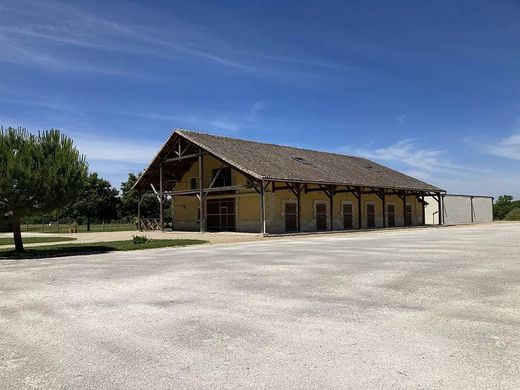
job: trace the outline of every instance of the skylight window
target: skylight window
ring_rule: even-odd
[[[372,165],[366,165],[365,168],[372,171],[377,172],[381,172],[381,170]]]
[[[312,165],[312,161],[311,163],[310,161],[305,159],[306,158],[296,156],[292,156],[292,159],[303,164],[310,165]]]

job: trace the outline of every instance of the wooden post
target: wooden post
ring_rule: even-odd
[[[164,218],[163,197],[163,164],[161,163],[159,167],[159,173],[160,177],[159,178],[159,192],[160,212],[160,230],[164,232]]]
[[[200,229],[200,233],[203,233],[205,230],[205,222],[204,201],[203,190],[204,186],[203,179],[203,155],[199,152],[202,152],[199,150],[198,162],[199,174],[199,206],[200,212],[199,221]]]
[[[137,215],[138,221],[137,225],[138,231],[142,231],[141,220],[141,190],[138,190],[138,196],[137,211]]]
[[[382,205],[383,211],[382,209],[383,221],[383,228],[385,228],[387,227],[386,214],[386,193],[385,189],[383,189],[381,198],[382,200]]]
[[[334,229],[333,220],[334,216],[333,209],[333,197],[335,190],[335,186],[330,185],[329,190],[330,195],[329,197],[329,201],[330,225],[330,230],[333,231]]]
[[[265,191],[264,184],[263,180],[259,183],[261,184],[260,195],[261,218],[261,232],[262,234],[266,234],[266,230],[265,209]]]
[[[439,193],[438,192],[439,202],[439,225],[442,225],[443,223],[444,218],[443,201],[443,196]]]
[[[438,225],[442,225],[442,210],[441,197],[440,193],[436,193],[437,197],[438,209]]]
[[[403,218],[404,216],[403,222],[403,226],[407,227],[406,214],[406,198],[407,196],[406,191],[407,190],[403,191]]]
[[[296,195],[297,205],[297,231],[300,232],[301,232],[301,215],[300,217],[301,211],[300,199],[301,197],[301,186],[300,184],[296,184],[296,191],[297,197]]]
[[[424,193],[421,197],[422,203],[422,225],[424,226],[426,224],[425,217],[425,198]]]
[[[472,195],[470,198],[471,206],[470,211],[471,209],[471,223],[474,223],[474,206],[473,201],[474,197]]]
[[[361,198],[362,194],[361,187],[358,187],[357,192],[358,210],[358,229],[362,229],[362,202]]]

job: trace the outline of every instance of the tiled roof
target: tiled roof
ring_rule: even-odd
[[[364,158],[278,145],[245,140],[180,129],[176,129],[148,168],[139,179],[135,186],[144,185],[155,180],[151,176],[157,174],[157,168],[162,158],[166,158],[169,148],[177,137],[182,137],[239,170],[259,180],[357,186],[380,188],[439,192],[444,190]]]
[[[233,166],[245,172],[258,179],[266,180],[331,184],[371,187],[434,191],[444,191],[439,188],[364,158],[332,153],[237,139],[185,130],[175,130],[177,134],[194,143]]]

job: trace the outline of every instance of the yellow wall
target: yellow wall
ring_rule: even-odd
[[[261,232],[260,218],[261,208],[259,195],[252,189],[242,189],[235,195],[208,195],[208,199],[226,198],[235,197],[236,231]],[[266,225],[268,233],[285,233],[285,225],[284,206],[286,202],[295,202],[295,195],[290,190],[278,190],[273,193],[270,185],[265,193],[266,219]],[[173,207],[174,229],[181,230],[199,230],[199,224],[197,220],[197,209],[199,205],[199,201],[196,196],[174,196]],[[327,229],[331,228],[329,198],[321,191],[301,194],[301,231],[316,231],[315,204],[322,201],[326,206],[327,212]],[[333,199],[333,230],[343,230],[342,203],[351,201],[353,208],[353,228],[358,229],[358,200],[352,193],[336,193]],[[366,228],[366,204],[372,201],[375,205],[376,215],[376,227],[383,227],[383,216],[381,199],[376,194],[363,194],[362,199],[362,227]],[[204,183],[207,187],[212,181],[212,170],[224,166],[221,162],[210,156],[204,156]],[[198,163],[194,163],[189,170],[177,184],[174,190],[188,190],[190,183],[190,178],[198,178]],[[386,197],[386,203],[395,203],[396,226],[403,226],[403,202],[397,195],[390,195]],[[414,196],[408,196],[407,201],[412,203],[413,224],[419,226],[422,222],[421,205]],[[232,169],[232,185],[243,185],[247,184],[247,177]],[[310,185],[309,188],[317,188]]]
[[[208,195],[208,199],[228,198],[235,197],[235,204],[236,226],[237,231],[241,231],[260,232],[261,228],[260,223],[260,203],[258,194],[252,189],[243,189],[238,195]],[[187,196],[175,196],[172,202],[173,206],[174,229],[181,230],[199,230],[200,228],[197,219],[197,210],[199,206],[199,201],[197,197],[193,195]],[[224,166],[220,161],[210,156],[204,156],[204,170],[203,174],[205,187],[209,186],[212,180],[213,169],[217,169]],[[186,190],[190,189],[190,178],[198,178],[198,162],[195,162],[188,171],[177,184],[174,190]],[[247,178],[232,168],[232,185],[247,185]]]
[[[269,233],[283,233],[285,230],[284,204],[288,202],[295,202],[295,196],[290,190],[278,190],[274,193],[270,192],[266,193],[267,206],[266,211],[267,228]],[[326,205],[327,215],[327,226],[330,230],[330,208],[329,198],[322,192],[310,192],[306,194],[302,192],[301,199],[301,231],[316,231],[316,225],[315,206],[316,202],[321,202]],[[349,201],[353,207],[353,228],[358,229],[358,202],[356,197],[351,193],[336,193],[333,198],[333,226],[334,230],[343,230],[343,225],[342,204]],[[361,211],[362,215],[362,228],[366,228],[366,205],[371,202],[375,204],[376,219],[375,217],[376,227],[383,227],[383,212],[381,199],[375,194],[363,194]],[[403,205],[402,200],[396,195],[386,195],[386,203],[394,203],[395,207],[396,222],[396,226],[404,226]],[[412,204],[412,211],[413,225],[418,225],[422,224],[422,219],[421,206],[415,196],[408,196],[406,201]]]

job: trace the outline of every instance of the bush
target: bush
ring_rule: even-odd
[[[136,245],[144,244],[148,242],[149,241],[148,237],[144,236],[134,235],[132,238],[133,243]]]
[[[510,211],[505,215],[504,220],[511,221],[520,221],[520,208],[514,208],[514,209]]]

